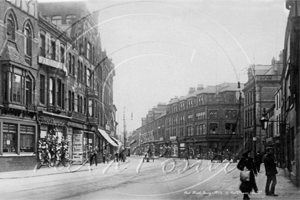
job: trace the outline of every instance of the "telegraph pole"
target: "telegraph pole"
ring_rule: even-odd
[[[124,107],[123,118],[123,129],[124,143],[124,150],[126,147],[126,128],[125,113],[125,108],[127,107]]]

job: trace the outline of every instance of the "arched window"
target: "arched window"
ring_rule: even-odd
[[[8,39],[15,40],[15,24],[12,14],[10,14],[7,19],[6,24],[7,22],[7,35]]]
[[[66,23],[69,24],[73,24],[75,22],[76,18],[76,16],[74,15],[67,15],[66,18]]]
[[[24,44],[25,52],[26,55],[31,56],[32,54],[32,32],[30,26],[27,24],[24,31],[25,36],[25,40]]]

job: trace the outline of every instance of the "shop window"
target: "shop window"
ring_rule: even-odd
[[[24,44],[25,52],[26,55],[31,57],[32,55],[32,32],[30,26],[27,24],[25,27],[24,33],[25,35],[25,40]]]
[[[217,134],[218,132],[218,124],[216,123],[210,123],[210,134]]]
[[[3,123],[3,152],[6,153],[16,153],[17,147],[17,125],[15,124],[11,124]]]
[[[15,24],[14,19],[11,13],[8,17],[6,22],[7,26],[7,38],[13,40],[15,40]]]
[[[21,125],[20,128],[20,152],[34,152],[34,144],[35,128],[36,127],[32,126]]]

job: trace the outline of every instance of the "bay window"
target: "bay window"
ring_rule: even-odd
[[[3,68],[1,72],[3,83],[3,93],[0,95],[3,95],[5,101],[6,101],[19,104],[32,104],[33,100],[33,78],[25,74],[29,74],[26,71],[14,66],[8,65],[3,65]]]

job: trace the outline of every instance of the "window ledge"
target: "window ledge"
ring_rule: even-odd
[[[26,153],[22,152],[18,155],[19,154],[9,153],[4,153],[1,155],[0,156],[1,157],[22,157],[29,156],[34,157],[37,155],[34,153]]]

